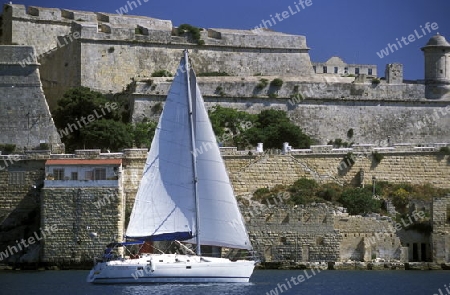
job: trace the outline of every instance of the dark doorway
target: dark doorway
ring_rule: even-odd
[[[417,262],[419,257],[418,256],[418,245],[417,243],[413,243],[413,261],[416,262]]]
[[[425,243],[422,243],[421,246],[421,261],[427,261],[427,248]]]

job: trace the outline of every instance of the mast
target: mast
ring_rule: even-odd
[[[187,48],[184,52],[185,66],[187,74],[186,76],[187,82],[188,101],[189,111],[189,121],[191,137],[192,158],[193,172],[195,207],[195,212],[196,226],[195,224],[196,232],[196,254],[201,257],[200,232],[200,227],[199,223],[200,219],[199,214],[200,209],[199,206],[199,201],[197,183],[198,183],[197,168],[196,162],[197,162],[195,138],[194,121],[194,109],[191,90],[190,77],[190,71],[188,55],[188,51]]]

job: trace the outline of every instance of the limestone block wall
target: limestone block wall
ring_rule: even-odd
[[[0,251],[4,251],[9,246],[16,246],[16,240],[26,239],[31,236],[39,227],[39,223],[40,211],[39,207],[40,203],[39,193],[44,179],[44,160],[26,160],[21,156],[12,155],[10,156],[0,156],[0,188],[1,192],[0,197]],[[20,257],[29,249],[25,249],[17,254],[11,253],[5,260],[9,262],[20,261]]]
[[[27,8],[23,5],[13,4],[5,4],[3,7],[3,30],[2,43],[6,45],[14,44],[19,45],[26,45],[35,46],[37,56],[44,53],[57,46],[57,37],[69,34],[71,28],[71,24],[73,20],[63,17],[60,9],[48,8],[43,8],[32,6]]]
[[[256,87],[262,77],[246,77],[241,79],[233,77],[210,78],[200,77],[199,82],[207,108],[219,105],[253,113],[258,113],[265,109],[278,109],[286,111],[291,119],[320,144],[325,144],[331,140],[339,138],[344,141],[365,144],[370,143],[387,147],[388,137],[391,144],[408,142],[422,144],[428,142],[433,143],[450,142],[450,103],[446,101],[433,101],[424,98],[424,84],[381,84],[375,87],[368,83],[355,84],[347,80],[353,78],[334,78],[333,82],[324,78],[298,79],[282,77],[284,83],[281,89],[265,88],[259,91]],[[151,82],[136,82],[134,94],[130,98],[134,100],[133,121],[140,121],[145,117],[157,120],[159,114],[152,111],[154,104],[163,103],[170,86],[171,78],[151,78]],[[354,129],[354,137],[347,138],[348,129]],[[277,94],[277,98],[268,98],[270,93]],[[269,82],[277,76],[267,76]],[[296,93],[302,94],[302,99],[295,97]]]
[[[33,149],[40,146],[40,143],[47,143],[55,152],[62,148],[60,138],[55,126],[42,88],[37,61],[35,55],[34,48],[30,46],[0,46],[0,143],[5,144],[15,144],[18,149]],[[23,60],[31,57],[30,64],[25,66],[20,64]]]
[[[391,222],[387,220],[377,220],[376,218],[356,216],[349,216],[344,214],[342,215],[336,215],[334,219],[334,227],[340,232],[342,239],[340,247],[340,257],[342,261],[350,260],[359,261],[371,261],[372,259],[379,258],[387,260],[400,259],[401,247],[401,242],[395,231]]]
[[[305,207],[293,208],[281,205],[280,206],[263,209],[262,213],[255,213],[258,211],[248,211],[248,208],[241,207],[243,215],[245,216],[247,229],[253,246],[260,256],[266,261],[297,261],[301,262],[318,261],[339,261],[339,246],[341,238],[338,232],[333,229],[333,218],[332,214],[324,204],[317,204]]]
[[[432,222],[433,230],[431,238],[433,251],[432,254],[433,261],[437,263],[450,263],[450,194],[446,197],[440,198],[434,198],[432,208]]]
[[[146,149],[127,149],[124,153],[123,170],[122,179],[123,191],[124,197],[126,201],[126,209],[127,213],[131,212],[143,172],[148,150]]]
[[[310,75],[310,65],[309,54],[294,49],[290,52],[284,49],[279,50],[275,49],[262,52],[258,49],[233,48],[223,48],[204,46],[196,48],[191,45],[180,46],[168,44],[163,47],[155,46],[145,43],[137,43],[133,44],[120,42],[108,41],[102,42],[85,40],[82,45],[81,54],[82,66],[81,85],[96,89],[100,89],[105,92],[111,91],[115,93],[123,90],[131,82],[131,78],[150,77],[153,72],[164,69],[175,74],[182,56],[183,47],[191,48],[190,56],[197,72],[225,72],[231,75],[244,76],[252,76],[257,73],[277,75],[300,76]]]
[[[106,244],[121,239],[123,235],[124,219],[123,208],[124,202],[121,189],[105,188],[86,188],[82,189],[66,188],[44,188],[42,192],[41,223],[41,228],[56,228],[56,232],[46,237],[43,248],[42,261],[47,263],[68,265],[75,264],[92,264],[93,258],[102,254]],[[104,204],[99,207],[97,201],[106,200]]]
[[[315,180],[320,183],[328,183],[332,182],[340,184],[346,183],[360,185],[359,171],[364,170],[364,184],[370,184],[374,175],[378,181],[386,181],[396,183],[403,183],[422,184],[429,183],[437,187],[450,188],[449,161],[449,156],[443,156],[436,152],[423,152],[386,150],[378,149],[385,156],[379,165],[375,163],[371,155],[372,151],[365,153],[353,151],[357,162],[350,168],[343,169],[342,162],[346,153],[353,149],[330,150],[329,154],[325,153],[318,155],[308,151],[283,155],[273,155],[267,154],[251,156],[245,155],[231,155],[223,156],[236,194],[243,195],[253,192],[257,189],[265,187],[271,188],[277,185],[288,185],[303,177]]]
[[[71,46],[62,46],[57,49],[39,57],[40,64],[39,69],[42,74],[42,86],[46,95],[50,109],[54,109],[57,105],[57,100],[59,100],[69,88],[81,86],[81,80],[80,76],[81,70],[81,60],[78,58],[73,58],[80,55],[80,42],[75,39],[71,42]],[[61,37],[60,40],[64,39],[69,40],[68,37]],[[65,40],[60,42],[64,45]]]

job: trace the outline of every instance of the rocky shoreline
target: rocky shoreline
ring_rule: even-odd
[[[309,269],[332,270],[424,270],[450,270],[450,263],[441,264],[430,262],[411,262],[407,263],[395,262],[369,262],[349,261],[347,262],[325,262],[297,263],[293,262],[289,263],[281,262],[270,262],[262,263],[256,267],[258,269],[268,269],[293,270],[300,269],[298,270]]]

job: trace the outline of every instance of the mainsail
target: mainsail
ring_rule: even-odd
[[[172,84],[151,145],[127,230],[126,237],[153,240],[185,240],[196,244],[195,236],[199,234],[201,244],[244,249],[252,249],[221,155],[193,70],[179,70]],[[196,211],[194,177],[194,164],[197,172],[197,197],[199,201],[199,233],[196,232]],[[188,76],[189,74],[193,113],[193,127],[189,121]],[[189,69],[186,58],[182,58],[179,69]],[[196,160],[193,164],[193,152],[196,156]],[[193,142],[191,136],[192,132],[194,136]]]

